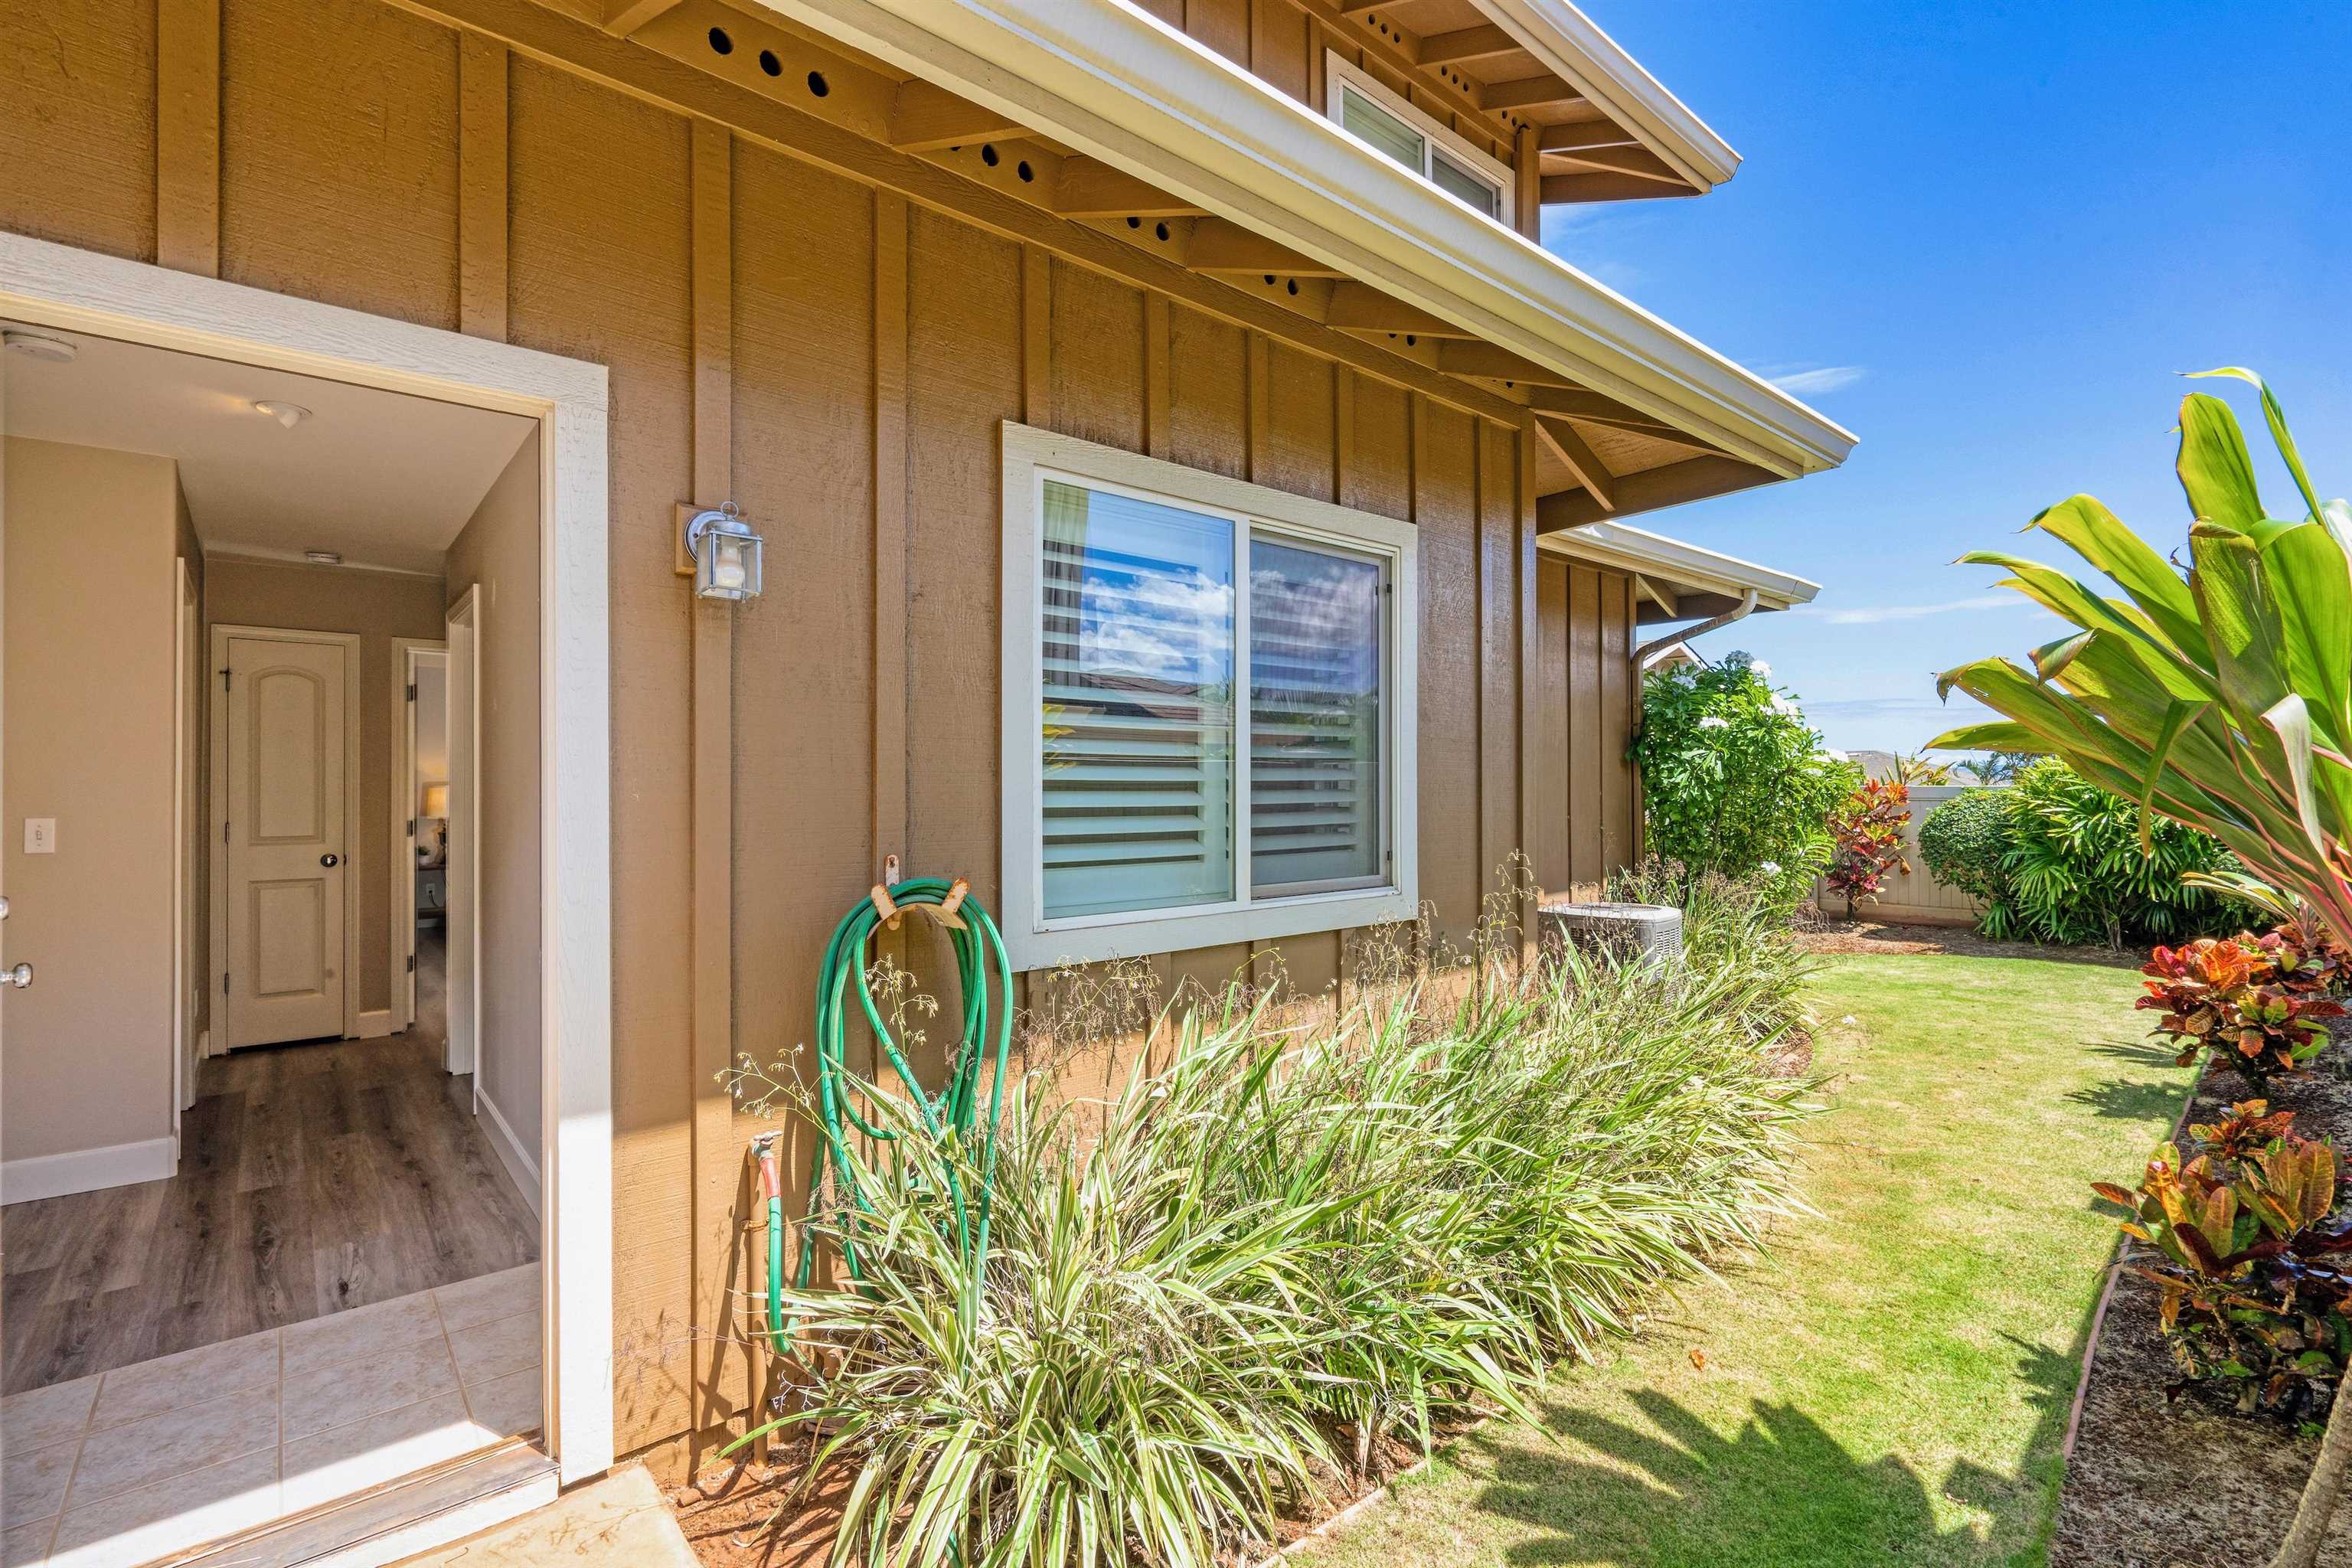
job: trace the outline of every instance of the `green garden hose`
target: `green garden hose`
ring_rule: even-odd
[[[811,1155],[808,1214],[793,1274],[795,1289],[810,1285],[828,1162],[835,1184],[844,1264],[851,1279],[863,1278],[855,1235],[856,1217],[870,1211],[851,1156],[851,1131],[882,1144],[896,1142],[898,1134],[867,1120],[852,1100],[845,1053],[851,987],[885,1058],[905,1087],[908,1102],[929,1138],[962,1152],[972,1149],[983,1058],[992,1043],[994,1060],[985,1125],[978,1141],[979,1192],[966,1193],[962,1162],[945,1162],[935,1176],[948,1205],[969,1288],[975,1288],[987,1253],[998,1119],[1010,1050],[1012,976],[999,929],[961,881],[908,879],[862,900],[843,918],[833,933],[819,973],[815,1016],[818,1139]],[[895,926],[901,911],[928,910],[946,930],[955,957],[962,1010],[961,1037],[952,1053],[946,1081],[936,1097],[924,1090],[881,1015],[867,982],[872,939],[887,918]],[[762,1187],[768,1208],[768,1323],[777,1353],[789,1353],[783,1310],[782,1195],[772,1140],[761,1144]],[[992,1009],[989,981],[992,973],[1000,1002]]]

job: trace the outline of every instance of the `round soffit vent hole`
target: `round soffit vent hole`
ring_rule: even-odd
[[[764,74],[772,78],[780,77],[782,69],[782,61],[772,49],[761,49],[758,57],[759,67]]]
[[[10,329],[0,334],[0,342],[4,342],[7,350],[28,358],[46,363],[61,363],[72,362],[78,355],[78,346],[69,341],[20,329]]]
[[[1000,161],[1000,156],[993,144],[983,144],[981,150],[981,158],[985,165],[992,168],[997,166]]]
[[[805,80],[806,87],[813,96],[822,99],[829,94],[829,84],[824,76],[819,71],[812,71],[807,74]]]
[[[713,26],[709,30],[708,37],[709,45],[714,52],[722,56],[731,54],[734,47],[733,40],[723,27]]]

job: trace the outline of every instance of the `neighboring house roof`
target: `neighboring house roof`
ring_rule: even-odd
[[[1850,432],[1498,223],[1472,213],[1417,174],[1379,155],[1300,100],[1132,5],[1108,0],[761,0],[768,8],[921,79],[911,85],[978,105],[1110,180],[1159,193],[1168,210],[1201,215],[1192,232],[1161,241],[1194,270],[1222,271],[1237,289],[1334,279],[1326,323],[1373,338],[1423,336],[1412,358],[1529,410],[1538,434],[1539,528],[1568,528],[1837,466],[1855,443]],[[1397,0],[1391,5],[1337,7],[1328,26],[1354,29],[1376,16],[1394,44],[1391,14],[1471,22],[1433,37],[1496,27],[1537,75],[1465,87],[1482,103],[1525,110],[1537,141],[1591,138],[1594,124],[1620,124],[1643,156],[1687,163],[1700,184],[1727,175],[1735,157],[1658,84],[1561,0]],[[1567,159],[1608,149],[1551,147],[1541,159]]]
[[[1750,591],[1757,595],[1757,610],[1782,610],[1813,600],[1820,585],[1794,575],[1622,523],[1601,522],[1542,535],[1538,548],[1551,553],[1632,574],[1642,601],[1636,620],[1648,623],[1717,616],[1736,607]]]
[[[1683,642],[1675,642],[1651,655],[1643,664],[1643,672],[1647,672],[1669,668],[1683,665],[1701,663],[1700,658]]]

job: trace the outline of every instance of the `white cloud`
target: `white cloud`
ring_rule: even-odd
[[[1916,619],[1948,613],[1986,610],[2031,605],[2029,601],[2010,594],[1994,594],[1928,605],[1830,607],[1809,605],[1796,606],[1792,613],[1818,617],[1832,625],[1869,625]]]
[[[1868,373],[1866,367],[1856,365],[1838,365],[1788,370],[1780,374],[1767,373],[1773,384],[1795,395],[1815,395],[1838,391],[1864,378]]]

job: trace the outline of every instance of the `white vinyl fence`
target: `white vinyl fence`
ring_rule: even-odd
[[[1934,807],[1978,785],[1918,785],[1909,790],[1910,815],[1903,828],[1904,856],[1911,869],[1889,875],[1879,898],[1858,904],[1855,913],[1864,918],[1906,923],[1972,926],[1979,910],[1976,900],[1935,879],[1928,872],[1919,852],[1918,827]],[[1845,899],[1823,885],[1817,888],[1818,906],[1823,912],[1843,917],[1846,912]]]

